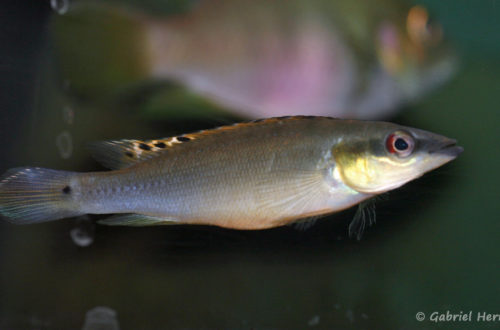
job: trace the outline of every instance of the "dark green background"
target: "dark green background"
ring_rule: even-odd
[[[466,150],[457,160],[394,192],[377,204],[377,225],[368,230],[360,242],[346,238],[347,227],[354,211],[349,210],[322,220],[305,232],[290,227],[254,232],[243,232],[204,227],[111,228],[97,225],[93,244],[85,248],[75,246],[68,233],[76,224],[71,220],[28,226],[16,226],[0,221],[0,329],[65,329],[82,327],[86,311],[97,306],[107,306],[115,310],[122,329],[187,328],[254,328],[263,329],[310,328],[309,321],[319,316],[319,323],[312,328],[406,329],[445,328],[479,329],[500,327],[500,322],[442,323],[416,322],[416,312],[479,312],[500,313],[500,218],[499,214],[500,68],[500,1],[425,0],[426,4],[443,25],[461,57],[461,70],[451,82],[419,103],[406,109],[393,121],[455,137]],[[155,137],[223,124],[222,118],[178,124],[165,128],[166,123],[132,113],[129,105],[111,107],[68,104],[54,86],[48,38],[50,8],[47,2],[4,1],[1,6],[0,59],[0,137],[3,141],[0,166],[2,172],[12,167],[29,165],[78,170],[100,169],[91,159],[84,147],[87,142],[112,137]],[[69,160],[62,160],[55,144],[56,136],[66,130],[73,136],[74,154]],[[75,115],[73,125],[63,121],[63,109],[70,106]],[[171,10],[177,10],[183,6],[176,0]]]

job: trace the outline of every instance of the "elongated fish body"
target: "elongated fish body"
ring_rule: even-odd
[[[37,168],[19,168],[8,171],[0,181],[0,213],[15,223],[29,223],[46,221],[83,214],[125,214],[102,221],[107,224],[138,225],[167,224],[205,224],[238,229],[263,229],[282,225],[307,217],[331,213],[347,208],[384,191],[396,188],[430,170],[455,158],[463,150],[453,140],[428,132],[384,122],[350,121],[321,117],[299,117],[276,118],[234,125],[171,138],[146,141],[128,140],[103,142],[93,146],[96,158],[114,170],[106,172],[76,173]]]

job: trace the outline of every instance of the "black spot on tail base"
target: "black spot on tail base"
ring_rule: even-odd
[[[71,192],[71,187],[69,186],[65,186],[62,190],[63,193],[66,194],[70,194]]]

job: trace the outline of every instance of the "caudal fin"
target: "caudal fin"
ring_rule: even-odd
[[[7,171],[0,179],[0,214],[7,218],[8,221],[15,224],[25,224],[45,222],[75,216],[81,214],[75,206],[72,195],[71,178],[77,174],[73,172],[62,171],[40,168],[34,168],[27,167],[23,168],[14,168]]]

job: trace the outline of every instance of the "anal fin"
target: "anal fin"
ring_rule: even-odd
[[[114,226],[150,226],[154,225],[177,224],[178,220],[171,218],[156,217],[140,214],[130,213],[132,214],[121,214],[115,215],[105,219],[97,221],[100,224]]]

